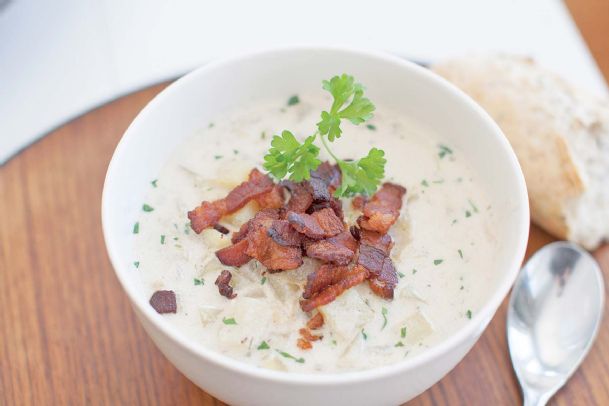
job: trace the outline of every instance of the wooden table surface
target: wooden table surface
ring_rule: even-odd
[[[66,124],[24,151],[0,169],[0,405],[21,405],[108,404],[211,405],[222,404],[187,380],[158,351],[138,323],[113,273],[103,243],[100,220],[100,201],[104,175],[113,150],[124,130],[139,111],[165,85],[159,85],[113,102]],[[518,404],[521,398],[508,356],[505,334],[506,303],[504,303],[480,340],[460,364],[440,382],[411,402],[412,405],[456,405]],[[552,401],[560,405],[609,405],[609,311],[608,307],[600,334],[588,357],[566,387]],[[605,76],[609,80],[609,0],[587,0],[567,2]],[[533,226],[527,256],[553,239]],[[609,281],[609,245],[594,253],[603,264],[605,280]]]

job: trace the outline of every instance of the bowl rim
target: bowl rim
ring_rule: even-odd
[[[451,83],[427,69],[407,60],[383,51],[341,46],[298,45],[265,48],[218,59],[197,68],[176,80],[155,96],[137,115],[126,130],[116,147],[108,167],[103,187],[101,211],[103,234],[108,254],[115,273],[123,289],[138,312],[150,323],[181,348],[217,366],[239,374],[249,375],[257,379],[289,384],[324,386],[356,383],[380,379],[414,369],[450,351],[471,336],[479,337],[485,329],[509,291],[516,278],[526,251],[530,221],[529,202],[524,176],[512,147],[499,127],[483,109],[467,95]],[[517,231],[521,236],[505,272],[493,294],[473,316],[471,321],[456,330],[453,334],[415,356],[390,364],[360,371],[307,373],[277,371],[260,367],[229,357],[194,341],[173,326],[159,314],[155,312],[149,304],[129,282],[126,275],[127,270],[118,256],[117,243],[112,240],[110,221],[110,199],[108,187],[119,174],[116,168],[124,152],[126,140],[138,131],[139,123],[147,120],[156,106],[162,104],[168,96],[178,92],[207,73],[244,60],[294,52],[306,52],[313,53],[326,52],[341,53],[371,59],[397,66],[422,80],[434,82],[449,92],[475,113],[489,130],[500,147],[506,152],[507,160],[516,182],[518,206]]]

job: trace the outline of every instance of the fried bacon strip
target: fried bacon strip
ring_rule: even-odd
[[[261,209],[270,208],[280,208],[284,206],[284,188],[279,185],[275,185],[271,190],[271,191],[262,195],[256,199]]]
[[[301,245],[303,238],[302,234],[298,233],[290,224],[287,220],[274,220],[269,227],[267,232],[270,237],[277,243],[283,246],[287,246],[298,247]]]
[[[369,285],[372,291],[379,296],[388,299],[392,299],[394,295],[394,290],[397,285],[398,281],[397,273],[389,254],[393,246],[393,241],[389,235],[373,232],[366,230],[361,230],[360,235],[360,245],[357,265],[366,269],[369,273]]]
[[[340,265],[346,265],[350,263],[354,256],[357,249],[358,244],[349,231],[346,230],[341,233],[333,237],[327,239],[307,242],[305,246],[307,256]]]
[[[311,330],[316,330],[322,327],[324,323],[324,319],[322,314],[318,312],[317,312],[307,323],[306,327]]]
[[[372,198],[363,205],[363,215],[358,218],[358,223],[361,228],[385,234],[389,229],[397,220],[399,216],[403,197],[407,190],[399,185],[391,183],[384,183],[380,189],[372,196]]]
[[[217,278],[215,283],[218,287],[220,295],[221,295],[229,299],[234,299],[237,295],[236,293],[233,293],[233,288],[229,284],[232,278],[232,274],[227,270],[222,270],[220,274]]]
[[[362,266],[356,266],[352,268],[342,267],[339,268],[339,272],[332,276],[332,283],[308,299],[304,299],[300,301],[301,309],[306,312],[311,311],[318,307],[329,303],[336,299],[341,294],[348,289],[359,284],[365,280],[369,274],[367,269]]]
[[[235,188],[224,198],[211,202],[205,201],[193,210],[188,212],[188,217],[191,222],[192,229],[197,233],[216,224],[222,216],[232,213],[243,207],[250,201],[259,197],[273,189],[274,185],[273,181],[267,176],[260,173],[257,169],[253,169],[250,173],[248,180],[242,183]]]
[[[332,237],[340,233],[344,230],[344,225],[341,219],[337,217],[333,210],[329,208],[325,208],[311,214],[292,212],[288,212],[287,219],[294,229],[312,239],[319,239]]]
[[[261,262],[270,272],[294,269],[302,265],[302,252],[300,246],[295,247],[291,246],[284,246],[276,242],[269,234],[269,230],[277,220],[279,220],[280,214],[279,210],[266,209],[260,212],[251,220],[247,237],[242,241],[247,241],[247,247],[245,253]]]
[[[300,335],[305,339],[308,341],[315,341],[319,340],[323,338],[323,336],[319,335],[315,335],[310,332],[307,328],[301,328],[299,331]]]
[[[312,348],[312,346],[311,342],[303,338],[299,338],[297,341],[297,345],[300,349],[304,350],[308,350]]]
[[[340,185],[342,178],[342,174],[338,166],[339,165],[333,165],[326,161],[321,163],[317,169],[311,173],[311,179],[318,179],[324,182],[329,190],[331,196]]]
[[[313,202],[313,198],[310,186],[305,182],[296,183],[289,181],[282,181],[281,184],[283,186],[289,191],[291,196],[287,204],[287,210],[301,213],[306,211]]]
[[[246,252],[248,245],[248,241],[245,239],[243,239],[234,244],[221,249],[215,252],[218,259],[223,265],[238,267],[244,265],[252,259]]]

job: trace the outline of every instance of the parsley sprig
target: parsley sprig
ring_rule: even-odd
[[[299,182],[310,178],[310,172],[316,170],[321,162],[318,158],[320,148],[314,143],[319,137],[324,148],[339,166],[342,173],[342,183],[335,193],[336,197],[347,197],[359,194],[371,195],[375,192],[384,176],[384,169],[386,162],[383,150],[372,148],[365,157],[355,160],[344,160],[337,157],[330,148],[329,144],[342,136],[341,124],[345,119],[356,125],[363,123],[372,117],[375,106],[368,98],[364,97],[364,89],[351,75],[341,74],[323,82],[323,89],[327,90],[333,96],[333,103],[328,111],[321,111],[321,120],[317,124],[317,131],[302,142],[298,141],[290,131],[285,130],[279,135],[275,135],[271,143],[271,147],[265,156],[264,168],[277,178],[282,179],[287,176],[293,181]]]

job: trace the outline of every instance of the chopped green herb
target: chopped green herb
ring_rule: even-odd
[[[462,284],[460,287],[460,290],[464,290],[464,286]]]
[[[447,155],[452,155],[453,151],[448,147],[444,145],[440,144],[441,145],[438,145],[439,150],[438,155],[441,159],[445,157]]]
[[[470,319],[472,318],[472,311],[468,309],[466,313],[467,318]]]
[[[151,181],[152,186],[155,188],[157,187],[157,185],[158,179],[154,179],[156,180]]]
[[[366,127],[370,130],[374,131],[378,128],[375,125],[371,124],[367,124]]]
[[[236,155],[240,152],[236,149],[233,149],[233,153]]]
[[[415,270],[413,267],[412,273],[413,275],[417,273],[418,272],[416,268]]]
[[[407,327],[405,326],[400,329],[400,334],[401,338],[405,338],[407,333]]]
[[[382,330],[386,327],[387,323],[387,316],[388,310],[384,307],[382,307],[382,309],[381,313],[384,320],[383,323],[381,330]]]
[[[136,222],[133,227],[133,234],[138,234],[139,232],[139,222]]]
[[[367,340],[368,337],[363,328],[361,331],[362,336],[364,340]]]
[[[456,181],[457,183],[461,183],[463,180],[463,178],[461,177],[457,178]]]
[[[471,212],[468,210],[466,210],[465,215],[466,219],[467,218],[471,217]]]
[[[332,344],[335,345],[337,345],[337,341],[336,340],[332,340]]]
[[[459,221],[457,219],[453,219],[452,223],[451,224],[453,225],[457,223]]]
[[[300,100],[298,95],[293,95],[288,99],[287,104],[288,106],[292,106],[297,104],[301,101]]]
[[[285,358],[293,359],[296,362],[300,363],[304,363],[305,362],[304,358],[297,358],[290,354],[286,352],[278,350],[276,350],[279,354]]]
[[[233,318],[226,318],[224,316],[222,320],[225,325],[236,325],[237,323],[235,319]]]
[[[403,341],[398,341],[395,345],[394,347],[402,347],[405,345],[401,342]]]
[[[266,139],[266,132],[263,131],[261,134],[261,139],[264,139],[262,140]]]
[[[461,259],[463,259],[463,254],[461,249],[458,249],[458,252]]]
[[[215,155],[214,158],[215,160],[219,160],[220,159],[224,157],[221,155]]]
[[[212,122],[210,122],[208,126],[208,128],[213,128],[215,124]]]
[[[136,268],[139,268],[140,262],[138,261],[136,261],[133,263]]]
[[[472,209],[475,213],[478,213],[479,211],[475,204],[469,199],[468,200],[468,201]]]
[[[405,275],[401,272],[397,272],[398,276],[401,278],[403,278]]]
[[[443,261],[443,259],[436,259],[433,261],[434,265],[440,265]]]
[[[191,226],[190,222],[186,222],[184,225],[184,234],[190,234]]]
[[[142,209],[145,212],[151,212],[155,209],[154,208],[147,204],[143,204]]]
[[[202,278],[195,278],[193,279],[194,285],[204,285],[204,279]]]
[[[423,185],[425,187],[429,187],[429,182],[428,184],[427,180],[423,179],[425,180],[421,181],[421,185]]]
[[[266,277],[262,277],[261,280],[261,285],[264,285],[266,283],[267,279]]]
[[[179,239],[176,235],[174,238],[173,236],[173,240],[176,241]]]
[[[257,348],[257,350],[265,350],[270,349],[270,347],[267,343],[267,342],[263,340]]]
[[[440,184],[444,183],[444,179],[439,179],[437,180],[433,180],[432,183],[436,184]]]
[[[165,243],[165,235],[161,235],[160,238],[160,243],[163,244]]]

